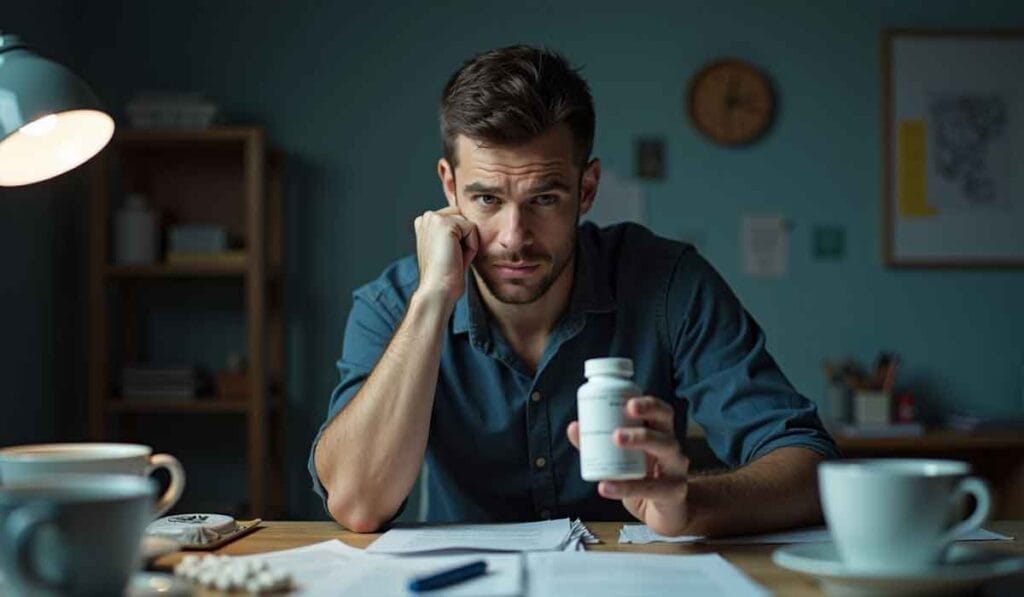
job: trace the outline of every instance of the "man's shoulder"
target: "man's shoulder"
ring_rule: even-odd
[[[354,296],[378,303],[382,302],[394,307],[404,308],[419,284],[419,270],[416,255],[408,255],[397,260],[388,265],[377,278],[358,288],[354,292]]]

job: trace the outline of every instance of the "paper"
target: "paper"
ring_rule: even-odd
[[[742,220],[741,243],[743,254],[743,269],[746,274],[760,277],[777,278],[786,274],[788,269],[788,226],[786,220],[779,216],[744,216]]]
[[[703,542],[720,545],[739,544],[780,544],[830,542],[831,537],[826,527],[814,527],[774,533],[711,539],[701,536],[692,535],[669,537],[656,534],[646,526],[641,524],[626,524],[620,530],[619,543],[643,544],[656,542],[677,543],[694,543]],[[977,529],[958,538],[959,541],[976,541],[1013,540],[1010,537],[984,529]]]
[[[402,557],[383,555],[371,555],[336,540],[331,540],[305,547],[251,556],[241,556],[236,559],[259,559],[268,562],[271,568],[285,571],[292,575],[296,590],[289,595],[300,595],[305,597],[350,594],[385,596],[405,596],[409,594],[408,583],[415,577],[437,572],[482,559],[487,562],[487,574],[449,588],[430,592],[432,596],[438,595],[449,596],[472,595],[501,597],[523,594],[522,557],[517,554],[502,554],[414,557]]]
[[[669,555],[591,552],[587,553],[526,553],[528,593],[531,597],[581,595],[592,597],[632,595],[656,596],[705,595],[728,595],[733,597],[769,595],[769,592],[752,582],[736,568],[717,554],[695,555]]]
[[[582,543],[597,541],[579,521],[572,522],[567,518],[557,520],[523,523],[454,525],[417,528],[398,528],[387,531],[367,548],[368,553],[408,554],[446,551],[463,551],[467,550],[520,552],[527,551],[579,550]]]

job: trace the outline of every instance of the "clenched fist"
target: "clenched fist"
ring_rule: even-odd
[[[447,207],[436,211],[429,211],[416,218],[414,223],[417,245],[417,256],[420,278],[417,293],[444,297],[452,308],[465,290],[465,273],[479,251],[479,239],[476,226],[462,215],[456,207]]]

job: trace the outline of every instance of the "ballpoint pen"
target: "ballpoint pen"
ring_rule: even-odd
[[[410,591],[421,592],[433,590],[450,586],[476,577],[486,573],[486,563],[483,559],[464,565],[425,576],[417,577],[410,581],[408,587]]]

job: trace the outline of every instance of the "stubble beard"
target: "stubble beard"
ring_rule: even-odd
[[[485,273],[487,269],[484,262],[479,269],[474,262],[473,268],[477,275],[484,283],[491,295],[501,303],[512,305],[524,305],[534,303],[546,294],[572,261],[575,250],[577,231],[578,225],[573,227],[570,253],[559,261],[550,256],[543,256],[539,261],[552,263],[552,268],[537,284],[534,291],[524,297],[505,291],[502,287],[502,282],[494,280]],[[503,254],[500,259],[486,259],[507,262],[536,259],[536,256],[526,256],[516,253]],[[521,289],[525,287],[513,280],[505,283],[514,285]]]

